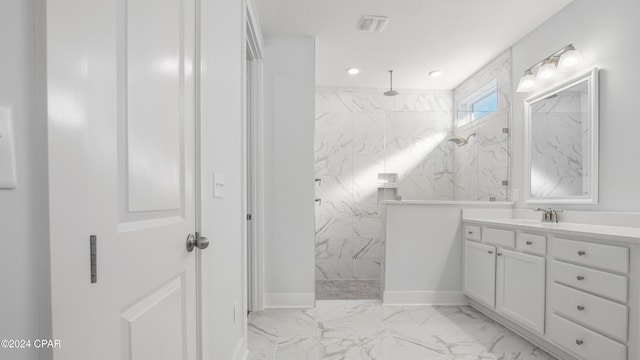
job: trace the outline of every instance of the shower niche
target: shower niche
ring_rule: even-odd
[[[390,200],[401,200],[401,198],[398,194],[398,173],[378,173],[377,203],[379,207],[383,201]]]

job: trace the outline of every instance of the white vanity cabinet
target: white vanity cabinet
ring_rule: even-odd
[[[496,291],[496,311],[530,328],[538,333],[543,334],[545,327],[545,282],[546,262],[544,257],[526,254],[510,250],[498,249],[497,256]]]
[[[464,220],[464,291],[473,306],[531,340],[544,349],[564,360],[640,360],[640,291],[638,287],[640,275],[640,229],[593,226],[586,224],[543,224],[515,219],[511,220]]]
[[[550,311],[549,326],[549,335],[555,342],[588,360],[600,360],[605,356],[611,360],[627,360],[628,321],[629,317],[628,296],[629,248],[557,237],[552,240],[551,255],[554,259],[552,263],[549,282],[550,292],[547,302]]]
[[[468,295],[473,297],[480,302],[489,307],[494,308],[495,304],[496,270],[496,249],[495,247],[467,240],[465,240],[465,247],[464,292]]]
[[[516,240],[523,236],[515,231],[486,227],[465,226],[464,293],[470,297],[538,333],[544,333],[545,289],[545,257],[528,254],[516,249]],[[543,247],[539,238],[535,250]]]

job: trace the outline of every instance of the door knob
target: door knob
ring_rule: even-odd
[[[193,234],[189,234],[187,238],[186,246],[188,252],[192,252],[196,246],[199,250],[203,250],[206,249],[209,245],[209,241],[207,237],[201,236],[197,233],[195,235]]]

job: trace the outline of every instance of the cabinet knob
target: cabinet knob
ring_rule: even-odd
[[[584,276],[580,275],[578,275],[577,278],[578,281],[580,281],[584,280]]]
[[[585,309],[585,307],[583,306],[577,306],[577,310],[580,311],[586,310]]]
[[[495,252],[491,250],[490,251],[489,249],[488,254],[492,254]]]
[[[501,253],[497,253],[497,256],[501,256],[504,254]]]
[[[578,339],[576,341],[577,346],[578,345],[583,345],[584,342],[582,340]]]
[[[586,252],[581,250],[580,252],[579,250],[577,254],[580,256],[582,256],[586,255]]]
[[[473,234],[473,231],[468,231],[468,234],[471,235]]]
[[[526,245],[532,245],[532,241],[526,241]]]

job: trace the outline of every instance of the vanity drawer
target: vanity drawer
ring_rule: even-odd
[[[614,246],[580,241],[561,239],[554,239],[552,246],[552,255],[556,258],[576,263],[622,273],[629,273],[629,249],[625,247]]]
[[[479,226],[469,225],[465,225],[464,228],[465,239],[470,240],[481,241],[481,227]]]
[[[537,235],[525,233],[519,233],[517,237],[516,246],[517,249],[526,252],[542,255],[546,255],[546,236],[542,235]]]
[[[550,274],[551,280],[615,300],[626,303],[628,294],[628,281],[626,277],[605,272],[565,263],[558,261],[552,261]]]
[[[515,231],[497,229],[485,227],[482,230],[483,234],[482,238],[484,242],[493,244],[497,245],[501,247],[515,248]]]
[[[549,319],[548,329],[547,334],[557,343],[586,360],[627,360],[627,351],[626,346],[561,317],[553,313]]]
[[[627,339],[628,319],[628,307],[590,294],[561,285],[557,283],[553,283],[551,289],[551,293],[549,305],[553,311],[561,314],[566,317],[588,326],[605,335],[610,336],[625,343]]]

